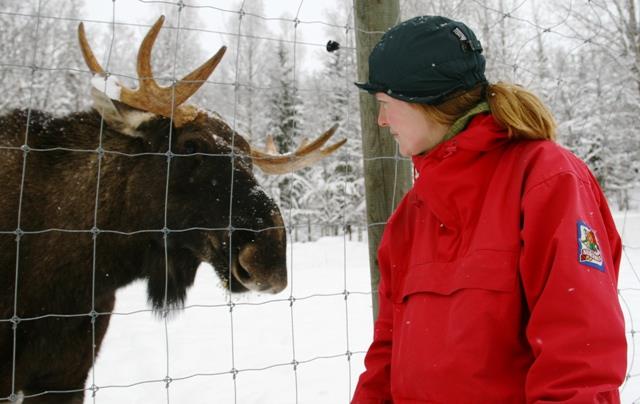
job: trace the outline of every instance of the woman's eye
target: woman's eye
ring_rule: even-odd
[[[184,148],[185,154],[192,154],[197,152],[199,150],[195,141],[187,141],[186,143],[185,141]]]

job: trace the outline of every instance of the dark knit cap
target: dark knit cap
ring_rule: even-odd
[[[440,16],[419,16],[403,22],[393,27],[384,34],[369,56],[369,80],[365,83],[354,83],[360,88],[372,93],[383,92],[394,98],[409,102],[435,105],[445,101],[449,95],[459,90],[469,90],[478,84],[487,82],[484,74],[485,68],[485,59],[482,53],[482,47],[472,30],[462,23]]]

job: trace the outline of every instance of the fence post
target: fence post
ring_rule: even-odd
[[[379,279],[377,252],[384,226],[393,209],[411,185],[411,166],[409,160],[396,160],[396,144],[386,128],[378,128],[377,123],[377,105],[374,97],[364,92],[360,92],[360,107],[366,200],[372,297],[374,321],[378,313],[378,305],[377,294]],[[384,32],[399,21],[399,0],[354,0],[357,56],[358,72],[358,81],[366,81],[368,77],[368,56]]]

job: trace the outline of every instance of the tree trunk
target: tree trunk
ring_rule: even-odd
[[[627,6],[628,6],[629,20],[629,35],[635,62],[633,69],[634,77],[636,80],[638,92],[640,95],[640,22],[637,15],[638,11],[636,7],[636,0],[629,0]]]
[[[396,144],[386,129],[377,127],[377,109],[375,98],[363,91],[360,95],[360,107],[367,215],[369,239],[369,250],[373,311],[374,320],[377,316],[378,310],[377,292],[379,280],[377,253],[380,240],[386,221],[401,198],[411,186],[411,166],[409,161],[394,159],[396,155]],[[366,81],[368,77],[368,57],[371,51],[382,35],[388,28],[399,22],[399,0],[354,0],[357,49],[358,81]]]

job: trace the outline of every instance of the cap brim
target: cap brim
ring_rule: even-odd
[[[445,96],[441,94],[432,96],[410,96],[401,94],[391,91],[385,93],[393,98],[395,98],[406,102],[413,103],[434,105],[438,104],[444,100]]]
[[[368,82],[362,83],[354,82],[354,83],[357,87],[361,89],[370,92],[368,93],[385,92],[386,88],[382,86],[373,84]]]
[[[454,87],[447,91],[443,92],[439,94],[431,95],[409,94],[404,94],[390,90],[385,93],[389,96],[406,102],[413,103],[433,105],[437,105],[449,99],[451,95],[456,93],[459,90],[467,90],[472,87],[467,88],[463,85],[459,85]]]
[[[381,92],[386,94],[394,98],[404,101],[412,103],[432,104],[436,104],[443,99],[443,95],[427,96],[409,96],[402,94],[400,94],[386,88],[386,87],[374,84],[367,82],[363,83],[353,82],[357,87],[370,93],[373,94]]]

